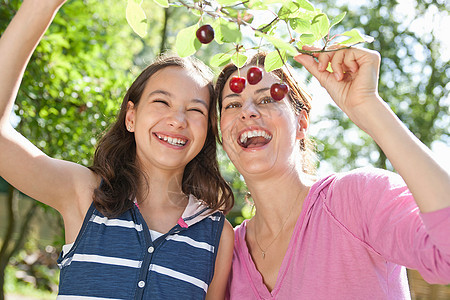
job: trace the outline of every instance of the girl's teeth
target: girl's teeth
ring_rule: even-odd
[[[186,144],[186,142],[185,141],[178,138],[174,138],[165,136],[158,135],[158,137],[159,139],[164,141],[172,145],[178,146],[182,146]]]

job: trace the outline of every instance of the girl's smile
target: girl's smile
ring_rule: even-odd
[[[184,69],[177,67],[166,67],[153,75],[146,84],[139,104],[135,106],[130,102],[127,114],[127,123],[132,124],[132,129],[135,135],[136,143],[136,155],[140,162],[151,168],[181,170],[199,153],[205,142],[208,127],[209,91],[205,83],[201,82]]]

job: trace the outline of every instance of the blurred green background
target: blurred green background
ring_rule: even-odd
[[[163,9],[150,0],[144,0],[143,7],[149,17],[148,35],[142,39],[132,32],[125,19],[126,1],[72,0],[63,6],[33,56],[25,74],[11,120],[19,131],[50,156],[89,165],[97,140],[115,117],[127,88],[144,67],[159,53],[173,49],[178,31],[197,22],[197,17],[180,8]],[[381,52],[382,62],[379,89],[381,95],[411,131],[443,159],[443,163],[450,167],[449,160],[445,161],[445,154],[450,154],[450,116],[449,79],[450,41],[447,37],[450,24],[449,7],[446,1],[383,0],[357,2],[335,0],[313,4],[331,16],[347,11],[346,17],[336,32],[342,32],[349,28],[357,28],[375,38],[375,43],[366,46]],[[64,241],[63,222],[55,211],[21,194],[0,178],[0,299],[14,299],[29,297],[48,299],[56,298],[58,275],[56,260]],[[310,88],[314,98],[310,134],[315,140],[318,153],[318,175],[369,165],[393,170],[392,166],[377,146],[368,136],[358,129],[337,109],[317,83],[298,65],[291,61]],[[218,157],[223,174],[235,192],[236,205],[227,217],[234,226],[251,216],[251,206],[245,202],[246,185],[221,150]],[[414,299],[445,299],[449,296],[447,287],[427,285],[410,275]],[[22,1],[0,0],[0,34],[4,31]],[[196,56],[206,62],[224,47],[213,42],[197,51]]]

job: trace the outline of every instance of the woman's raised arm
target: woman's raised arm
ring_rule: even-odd
[[[350,118],[353,122],[370,135],[381,148],[396,170],[404,179],[422,212],[430,212],[450,206],[450,173],[441,166],[433,156],[432,152],[415,137],[398,118],[378,94],[378,79],[380,60],[379,54],[374,51],[362,49],[347,49],[334,52],[319,54],[317,63],[312,57],[304,55],[297,56],[296,60],[305,66],[311,74],[315,76],[326,89],[336,103]],[[330,73],[326,69],[330,62],[334,72]]]

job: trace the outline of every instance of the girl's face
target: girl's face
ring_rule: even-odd
[[[298,116],[291,109],[287,95],[280,101],[273,100],[270,95],[270,88],[272,84],[281,81],[277,77],[269,73],[264,73],[263,79],[256,85],[247,85],[241,94],[237,94],[231,91],[229,87],[230,78],[238,74],[234,73],[228,80],[222,92],[222,105],[220,126],[223,140],[223,147],[229,157],[240,173],[245,177],[249,175],[266,175],[273,174],[277,176],[279,172],[285,172],[287,168],[294,167],[299,161],[297,154],[298,145],[297,140],[304,137],[307,126],[307,118],[305,114]],[[240,70],[241,75],[247,73],[248,67]]]
[[[130,100],[126,117],[126,127],[135,134],[137,159],[144,168],[151,171],[156,169],[169,171],[182,172],[187,164],[199,153],[205,142],[208,126],[208,114],[210,102],[210,96],[208,88],[205,82],[187,70],[180,67],[171,66],[160,70],[151,76],[147,83],[136,108]]]

